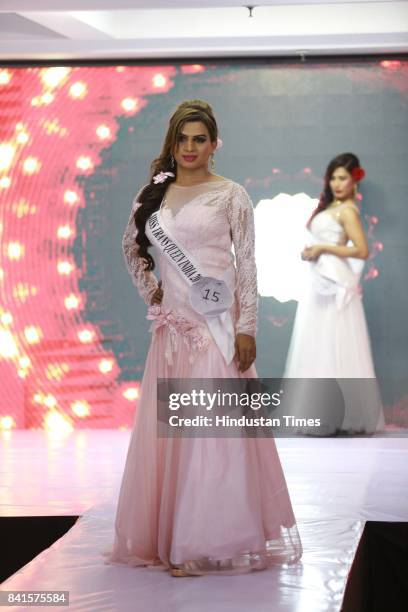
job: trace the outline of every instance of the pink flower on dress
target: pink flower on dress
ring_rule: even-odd
[[[173,363],[172,354],[178,350],[178,343],[181,338],[190,350],[189,362],[193,362],[198,352],[205,350],[208,347],[209,341],[208,337],[203,334],[198,323],[187,319],[182,315],[169,309],[165,310],[159,305],[151,305],[148,309],[147,319],[153,321],[149,331],[155,332],[163,326],[167,326],[168,332],[167,341],[165,349],[166,359],[170,365]]]
[[[161,325],[164,325],[166,321],[171,319],[170,316],[171,310],[167,310],[162,312],[161,306],[158,304],[154,304],[153,306],[149,306],[147,310],[147,314],[146,319],[149,319],[149,321],[155,320],[161,324],[158,327]]]

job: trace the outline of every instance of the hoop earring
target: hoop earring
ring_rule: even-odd
[[[211,160],[210,165],[212,170],[216,169],[215,168],[215,161],[214,154],[211,155]]]

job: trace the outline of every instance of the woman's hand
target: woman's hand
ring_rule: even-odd
[[[323,245],[312,245],[314,246],[306,247],[304,248],[301,254],[301,259],[303,260],[310,261],[314,261],[318,259],[323,252]]]
[[[158,287],[153,294],[151,300],[151,305],[157,304],[161,304],[163,297],[163,291],[161,287],[162,286],[162,282],[160,279],[158,282]]]
[[[235,341],[235,353],[234,357],[238,362],[238,370],[241,372],[245,372],[252,364],[255,360],[256,356],[256,346],[255,339],[250,335],[242,333],[237,333]]]

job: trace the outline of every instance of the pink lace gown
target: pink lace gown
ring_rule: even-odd
[[[222,573],[239,573],[264,568],[272,564],[296,562],[303,553],[286,484],[273,438],[157,438],[156,388],[157,378],[213,378],[256,377],[254,365],[246,373],[240,374],[234,361],[228,367],[203,318],[189,304],[187,283],[161,255],[155,254],[164,293],[161,308],[150,308],[152,339],[147,357],[135,422],[131,437],[120,493],[115,524],[115,542],[107,562],[141,566],[161,564],[165,566],[176,565],[193,574]],[[235,331],[255,336],[257,323],[257,289],[254,250],[253,206],[245,188],[229,180],[216,180],[191,187],[171,185],[162,204],[162,219],[174,238],[191,253],[207,275],[217,277],[226,272],[235,283],[235,302],[231,308]],[[158,283],[155,274],[144,271],[144,262],[138,257],[133,216],[139,204],[136,197],[123,240],[123,247],[128,269],[140,294],[148,306]],[[235,261],[231,252],[234,245]]]

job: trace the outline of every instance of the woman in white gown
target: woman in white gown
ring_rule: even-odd
[[[108,561],[136,566],[161,565],[175,576],[202,574],[231,574],[266,568],[274,563],[294,563],[301,557],[302,549],[296,524],[274,439],[158,437],[157,432],[157,379],[250,378],[257,377],[254,365],[257,318],[257,292],[254,241],[253,205],[244,188],[235,182],[216,175],[208,167],[217,144],[217,125],[210,106],[201,100],[183,102],[172,116],[161,155],[152,163],[152,180],[136,197],[123,240],[125,260],[134,283],[148,306],[148,317],[151,321],[152,340],[146,362],[135,423],[130,442],[115,521],[115,541]],[[189,286],[172,257],[180,263],[183,252],[200,267],[204,277],[224,278],[231,289],[232,304],[223,314],[224,327],[214,329],[214,324],[194,308]],[[152,243],[156,246],[161,282],[153,274],[154,261],[148,250]],[[161,225],[165,230],[166,247],[155,244]],[[232,257],[232,244],[235,252],[235,263]]]
[[[310,379],[334,379],[331,389],[337,389],[341,393],[330,401],[330,393],[320,405],[326,403],[326,422],[314,432],[321,435],[339,432],[356,433],[369,433],[384,428],[384,423],[380,397],[374,369],[368,332],[363,307],[359,282],[364,262],[369,253],[367,241],[355,201],[358,183],[365,175],[358,158],[353,153],[344,153],[334,158],[327,167],[324,187],[319,203],[308,224],[312,243],[304,249],[301,255],[304,260],[310,262],[304,293],[299,301],[284,374],[284,378],[303,379],[291,383],[291,409],[301,416],[313,413],[311,398],[315,404],[319,394],[330,388],[323,382],[310,383]],[[310,393],[304,393],[307,385]]]

